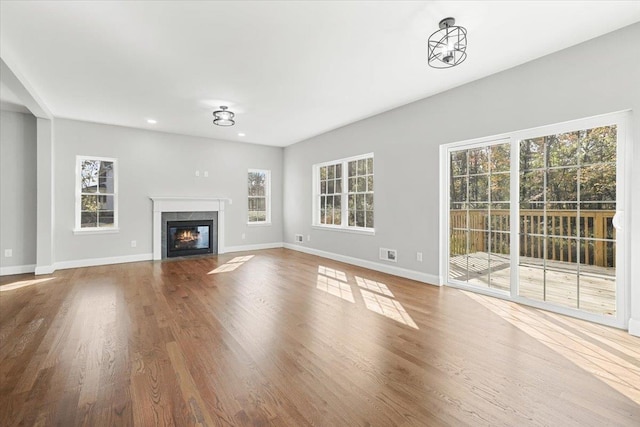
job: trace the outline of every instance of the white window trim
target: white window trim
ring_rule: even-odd
[[[76,184],[75,195],[75,226],[73,230],[73,234],[104,234],[119,233],[119,227],[118,180],[118,162],[116,158],[111,158],[95,156],[76,155],[75,174],[75,180]],[[114,225],[110,227],[91,227],[81,228],[81,194],[80,171],[81,163],[85,160],[96,160],[109,162],[113,162],[114,176]]]
[[[264,173],[266,178],[265,187],[265,195],[266,217],[266,221],[249,221],[248,204],[247,207],[247,226],[272,226],[271,217],[271,170],[261,169],[248,169],[248,173]],[[247,201],[253,196],[249,196],[247,186]]]
[[[370,158],[374,159],[374,165],[375,165],[374,152],[320,163],[312,165],[312,227],[318,229],[360,234],[369,235],[375,235],[375,228],[369,228],[353,226],[348,226],[348,163],[351,161]],[[319,212],[320,181],[319,176],[321,167],[338,164],[342,164],[342,181],[343,179],[341,198],[341,217],[345,219],[341,225],[327,224],[320,223]],[[375,205],[375,183],[374,185],[374,207]],[[375,166],[374,167],[374,184],[375,182]]]

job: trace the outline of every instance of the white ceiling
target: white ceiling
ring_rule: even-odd
[[[54,116],[222,139],[285,146],[344,125],[455,87],[640,21],[640,1],[328,1],[112,2],[80,1],[0,2],[0,56],[27,81]],[[429,35],[437,29],[439,20],[450,15],[468,30],[468,59],[461,65],[445,71],[429,68],[426,61],[426,43]],[[223,128],[212,125],[212,111],[223,104],[237,113],[235,127]],[[154,126],[145,122],[150,117],[159,121]]]

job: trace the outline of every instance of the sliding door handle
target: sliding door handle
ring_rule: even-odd
[[[617,230],[621,230],[623,229],[624,217],[624,212],[622,211],[617,211],[614,216],[612,220],[612,223],[613,227]]]

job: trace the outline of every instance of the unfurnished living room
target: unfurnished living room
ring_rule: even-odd
[[[14,1],[0,0],[0,426],[640,426],[640,168],[640,1]]]

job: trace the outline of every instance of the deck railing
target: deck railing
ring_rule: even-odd
[[[519,218],[520,240],[520,256],[541,259],[545,258],[545,231],[547,240],[546,251],[546,260],[571,262],[604,267],[615,267],[615,229],[612,222],[615,211],[609,210],[583,210],[579,212],[567,210],[546,210],[546,218],[543,210],[521,210]],[[469,252],[489,252],[503,254],[509,254],[509,238],[510,214],[509,210],[492,210],[490,214],[485,210],[469,210]],[[465,228],[467,228],[467,210],[451,210],[450,214],[451,240],[450,245],[451,255],[459,255],[467,253]]]

